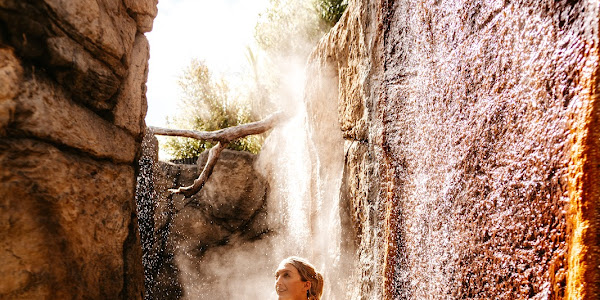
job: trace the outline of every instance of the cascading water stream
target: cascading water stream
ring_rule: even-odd
[[[324,299],[346,299],[348,271],[341,268],[347,264],[342,261],[342,246],[340,214],[340,190],[343,161],[341,136],[338,131],[328,133],[333,142],[324,149],[316,147],[315,137],[308,120],[305,91],[313,89],[314,82],[304,81],[303,76],[297,76],[296,82],[290,82],[288,88],[290,101],[286,106],[291,117],[283,124],[271,132],[262,151],[259,165],[269,173],[272,185],[269,199],[271,223],[276,224],[277,232],[273,238],[273,266],[277,265],[279,260],[292,255],[304,257],[311,261],[325,277]],[[327,112],[331,116],[322,122],[337,122],[337,111]],[[305,85],[298,85],[298,82],[305,82]]]
[[[350,14],[317,48],[317,74],[303,88],[291,88],[285,104],[290,118],[270,133],[256,166],[271,183],[266,207],[268,231],[257,240],[243,244],[230,242],[202,253],[203,273],[194,272],[192,256],[176,258],[186,299],[224,298],[267,299],[274,297],[272,273],[281,259],[291,255],[305,256],[325,274],[325,299],[403,299],[522,298],[539,299],[562,298],[572,284],[593,291],[597,287],[581,278],[583,272],[598,274],[586,264],[597,262],[597,257],[571,251],[578,247],[597,247],[596,241],[570,236],[569,225],[593,235],[596,229],[586,225],[598,215],[584,206],[596,203],[583,189],[583,184],[593,185],[597,169],[593,147],[597,120],[585,114],[597,110],[597,3],[578,1],[526,4],[505,1],[477,2],[433,1],[416,7],[409,1],[385,2],[390,5],[381,9],[368,1],[358,1],[349,6]],[[587,220],[572,217],[589,212]],[[589,188],[592,194],[597,191],[596,185]]]
[[[339,198],[342,171],[341,136],[331,148],[337,151],[336,155],[317,153],[308,124],[304,101],[302,79],[297,79],[289,83],[286,107],[287,119],[270,133],[254,166],[269,182],[270,187],[266,203],[266,222],[269,231],[256,240],[243,242],[232,236],[222,245],[206,249],[175,238],[185,235],[177,222],[181,222],[176,209],[178,198],[158,193],[151,191],[153,183],[150,164],[155,153],[151,153],[140,161],[143,172],[138,179],[138,211],[143,212],[163,214],[161,226],[154,229],[156,234],[150,234],[148,226],[139,226],[143,231],[147,287],[155,286],[157,280],[168,281],[161,284],[163,291],[156,291],[148,294],[176,299],[180,293],[184,299],[211,299],[215,297],[253,299],[275,299],[273,273],[281,259],[293,255],[308,258],[325,276],[324,299],[345,299],[347,271],[341,268],[347,264],[342,261]],[[141,214],[140,225],[153,224],[147,213]],[[201,221],[187,220],[185,226],[203,226]],[[158,204],[172,204],[166,209],[152,209]],[[157,151],[146,141],[145,145],[149,152]],[[170,272],[160,270],[172,264]],[[202,251],[200,256],[195,255],[195,251]],[[299,75],[292,78],[303,78]]]

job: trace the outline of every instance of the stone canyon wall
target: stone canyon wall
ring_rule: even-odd
[[[598,38],[599,6],[595,1],[358,1],[350,1],[348,10],[333,30],[322,40],[311,57],[307,104],[315,147],[322,157],[343,146],[345,163],[339,212],[349,238],[345,241],[346,257],[355,262],[354,278],[347,299],[597,299],[600,295],[600,254],[599,167]],[[344,145],[332,143],[329,132],[332,128],[343,131]],[[327,117],[332,113],[337,114],[337,121]]]
[[[149,46],[143,33],[151,30],[156,11],[157,0],[133,1],[128,0],[14,1],[0,1],[0,269],[0,299],[141,299],[143,295],[143,275],[140,244],[135,206],[136,172],[146,110],[145,88]]]
[[[267,202],[268,185],[266,179],[256,170],[256,155],[243,151],[223,150],[210,177],[200,192],[188,198],[173,194],[168,190],[190,185],[198,178],[208,158],[208,151],[203,152],[198,159],[197,164],[176,164],[168,162],[158,161],[158,142],[153,136],[147,135],[144,141],[145,146],[142,158],[142,176],[137,179],[142,186],[138,201],[140,208],[140,227],[144,228],[142,238],[144,242],[144,263],[146,270],[147,296],[151,299],[233,299],[232,293],[239,295],[239,291],[223,288],[224,282],[247,282],[254,271],[249,273],[238,264],[231,261],[248,259],[248,255],[240,254],[250,248],[256,248],[255,242],[260,240],[269,233],[270,229],[267,224]],[[259,247],[260,252],[264,253],[266,249]],[[222,274],[232,272],[227,276]]]

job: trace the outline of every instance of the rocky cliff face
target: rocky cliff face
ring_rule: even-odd
[[[150,173],[151,185],[148,203],[153,234],[145,239],[150,244],[145,255],[148,280],[148,291],[154,299],[202,299],[207,298],[230,299],[232,291],[222,287],[224,283],[238,275],[240,266],[231,262],[237,256],[248,259],[241,253],[255,247],[254,243],[269,231],[266,218],[266,204],[268,184],[255,168],[256,155],[249,153],[225,149],[221,154],[210,178],[199,193],[188,198],[170,193],[168,189],[191,185],[200,174],[208,157],[208,152],[203,153],[196,164],[176,164],[159,161],[151,146],[145,156],[151,161],[157,162]],[[147,141],[152,144],[152,137],[148,137]],[[224,276],[229,272],[233,273],[229,276]],[[244,273],[246,277],[252,274]]]
[[[140,299],[143,292],[143,274],[134,198],[136,168],[146,110],[145,89],[148,55],[148,43],[143,33],[151,29],[156,10],[156,1],[81,0],[75,1],[48,0],[44,1],[1,1],[0,6],[0,196],[0,241],[2,245],[0,252],[1,269],[0,298],[21,299],[66,299],[71,298]]]
[[[352,238],[346,241],[346,247],[358,267],[348,298],[363,299],[481,298],[596,299],[600,294],[600,243],[597,237],[600,224],[598,170],[598,25],[598,6],[589,1],[406,1],[350,1],[348,11],[332,31],[323,39],[311,58],[311,81],[307,101],[314,140],[320,152],[327,153],[339,148],[321,128],[337,128],[342,131],[345,162],[340,213]],[[338,115],[337,124],[330,121],[329,114]],[[334,93],[326,87],[333,80]]]

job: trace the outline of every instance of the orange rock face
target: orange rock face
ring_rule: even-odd
[[[347,207],[347,228],[354,236],[349,246],[356,264],[355,278],[348,296],[378,299],[470,298],[485,299],[597,299],[600,287],[598,180],[598,62],[597,7],[584,1],[529,1],[516,3],[503,1],[430,1],[418,4],[410,1],[353,1],[339,24],[323,39],[311,58],[318,76],[337,78],[338,107],[325,112],[322,104],[308,98],[308,108],[314,116],[336,113],[344,137],[345,161],[342,190],[342,207]]]
[[[599,79],[598,66],[598,49],[592,45],[585,45],[589,54],[582,63],[582,69],[579,84],[581,88],[577,96],[581,99],[581,105],[572,116],[571,122],[571,145],[569,169],[569,190],[570,202],[568,223],[569,227],[569,247],[567,285],[567,299],[595,299],[600,297],[600,246],[600,207],[598,203],[600,196],[600,154],[599,150],[600,144],[599,128],[600,130],[600,110],[598,84]]]

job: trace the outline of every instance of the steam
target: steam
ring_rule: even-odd
[[[346,263],[342,262],[339,207],[339,194],[343,155],[340,135],[337,145],[336,162],[327,157],[332,155],[317,154],[313,135],[309,130],[304,91],[309,84],[305,78],[306,67],[302,64],[286,65],[285,83],[279,91],[282,101],[280,108],[288,115],[288,120],[273,130],[266,140],[255,166],[269,182],[270,189],[267,201],[267,223],[270,231],[258,240],[250,241],[239,236],[232,237],[226,245],[212,247],[205,251],[200,261],[195,256],[187,255],[182,250],[176,257],[176,263],[180,270],[179,278],[184,288],[184,299],[275,299],[273,271],[283,258],[293,255],[305,257],[315,265],[325,278],[324,299],[345,299],[345,289],[339,287],[339,282],[347,282],[348,271],[342,268]],[[328,118],[337,122],[337,111]],[[328,132],[327,135],[335,135],[335,132]]]
[[[311,261],[325,277],[324,299],[347,299],[345,285],[349,276],[348,263],[342,249],[339,195],[343,165],[343,142],[337,119],[337,74],[323,73],[317,68],[307,67],[307,53],[257,53],[257,64],[263,68],[258,74],[271,74],[271,78],[260,78],[265,85],[258,96],[270,110],[282,110],[287,116],[287,121],[274,129],[267,138],[254,166],[268,181],[270,186],[266,207],[266,221],[269,231],[258,239],[249,240],[240,234],[229,238],[226,244],[202,249],[182,245],[173,249],[185,299],[275,299],[273,273],[281,260],[292,255],[304,257]],[[238,82],[235,93],[249,95],[244,89],[250,88],[251,68],[247,66],[239,66],[246,81]],[[299,39],[295,41],[297,49],[309,49],[315,46],[313,41]],[[319,124],[315,124],[314,109],[319,110]],[[236,82],[235,76],[227,78],[231,82]],[[307,71],[311,75],[307,81]]]

